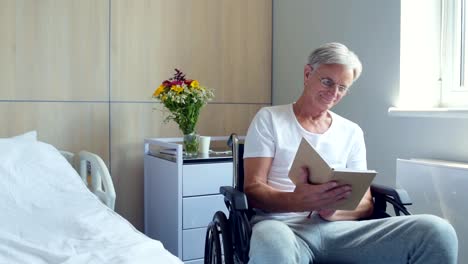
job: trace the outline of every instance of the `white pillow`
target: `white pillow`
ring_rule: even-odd
[[[33,130],[35,131],[30,131],[23,134],[12,137],[9,139],[14,139],[16,141],[37,141],[37,131]]]

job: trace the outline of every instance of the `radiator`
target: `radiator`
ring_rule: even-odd
[[[468,164],[464,163],[436,160],[418,159],[397,159],[396,168],[396,180],[397,186],[406,189],[411,198],[413,205],[409,207],[412,214],[433,214],[446,219],[455,227],[459,241],[459,259],[458,263],[468,263],[468,228],[467,222],[468,220]]]

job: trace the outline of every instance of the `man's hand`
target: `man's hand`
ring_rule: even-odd
[[[331,209],[321,209],[323,210],[319,210],[318,213],[322,218],[328,221],[334,221],[339,220],[337,219],[335,213],[338,211]]]
[[[319,210],[318,213],[320,216],[321,217],[326,220],[331,221],[333,220],[333,215],[335,214],[336,210],[330,209],[321,209],[323,210]]]
[[[294,192],[297,200],[298,211],[312,211],[316,210],[318,211],[329,208],[333,204],[340,200],[345,199],[351,194],[351,187],[348,185],[338,185],[338,183],[333,181],[322,184],[313,185],[308,182],[309,171],[303,167],[301,175],[298,176],[299,181],[296,185]],[[324,210],[324,215],[333,214],[327,211],[326,213]]]

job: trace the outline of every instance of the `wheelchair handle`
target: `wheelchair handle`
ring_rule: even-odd
[[[239,141],[238,137],[236,133],[232,133],[229,138],[227,144],[232,148],[233,168],[233,179],[232,186],[237,189],[238,167],[238,147]]]

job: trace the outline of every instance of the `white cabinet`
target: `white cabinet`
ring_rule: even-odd
[[[219,187],[232,185],[233,169],[231,153],[218,153],[201,157],[183,158],[181,139],[175,138],[145,139],[144,170],[144,226],[145,234],[152,238],[160,240],[169,251],[187,263],[202,263],[203,259],[206,228],[215,212],[219,210],[223,211],[227,214],[223,196],[219,192]],[[212,141],[226,142],[227,137],[212,137]],[[164,150],[173,153],[164,155]]]

